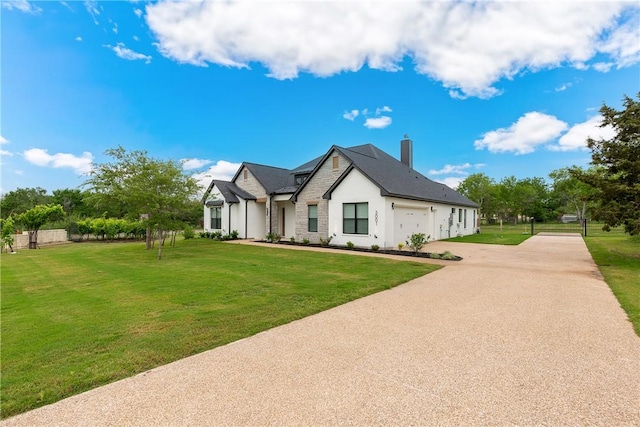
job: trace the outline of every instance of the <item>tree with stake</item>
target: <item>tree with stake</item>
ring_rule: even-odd
[[[147,249],[151,249],[151,237],[153,232],[157,232],[160,240],[157,259],[161,259],[163,246],[168,231],[178,223],[184,214],[185,208],[197,194],[198,186],[194,179],[183,174],[180,164],[171,160],[165,161],[149,157],[146,151],[127,151],[122,147],[106,150],[106,154],[116,160],[110,163],[94,164],[89,178],[85,183],[94,193],[89,199],[99,208],[105,208],[114,204],[123,208],[129,218],[135,220],[142,219],[147,229]]]
[[[16,221],[22,224],[27,231],[28,229],[29,243],[29,249],[37,249],[37,238],[38,230],[45,224],[50,221],[58,220],[64,218],[64,212],[61,205],[48,204],[50,205],[38,205],[16,216]]]

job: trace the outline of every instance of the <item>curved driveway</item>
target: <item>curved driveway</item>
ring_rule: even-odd
[[[395,288],[129,378],[3,421],[2,426],[66,425],[92,426],[159,425],[604,425],[640,425],[640,340],[593,262],[581,238],[568,236],[536,236],[515,247],[436,242],[428,245],[430,251],[450,250],[465,259]]]

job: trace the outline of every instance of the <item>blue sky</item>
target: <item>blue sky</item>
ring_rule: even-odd
[[[547,178],[549,171],[571,165],[587,165],[590,158],[584,142],[587,135],[608,137],[612,130],[598,128],[598,110],[603,103],[620,109],[623,95],[635,96],[640,90],[640,7],[637,2],[453,2],[279,1],[97,2],[93,1],[39,2],[1,0],[1,82],[0,145],[3,193],[21,187],[76,188],[84,182],[92,162],[105,162],[104,150],[117,146],[145,150],[154,157],[184,161],[185,170],[202,180],[230,178],[242,161],[292,168],[326,152],[331,145],[350,146],[371,143],[399,157],[399,142],[407,133],[414,142],[414,168],[433,179],[454,186],[471,173],[482,172],[497,180],[507,176]]]

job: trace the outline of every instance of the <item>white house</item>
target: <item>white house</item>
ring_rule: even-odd
[[[357,246],[368,247],[375,244],[383,248],[394,247],[413,233],[423,233],[433,240],[471,234],[477,230],[478,205],[445,185],[428,179],[412,168],[412,141],[407,138],[401,141],[401,161],[370,144],[346,148],[332,146],[324,155],[291,170],[249,163],[243,163],[231,181],[213,180],[203,196],[205,230],[227,233],[237,230],[241,238],[263,239],[267,233],[276,233],[287,239],[293,237],[298,241],[305,239],[317,243],[322,238],[332,237],[332,244],[345,245],[349,240]]]

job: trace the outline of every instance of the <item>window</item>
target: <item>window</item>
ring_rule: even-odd
[[[332,159],[332,166],[333,170],[335,170],[339,169],[339,156],[334,156]]]
[[[348,234],[368,234],[368,203],[345,203],[343,206],[343,233]]]
[[[306,179],[308,178],[309,174],[301,174],[299,175],[295,175],[295,178],[296,184],[300,185],[305,182]]]
[[[467,209],[465,209],[464,212],[464,227],[466,230],[467,226]]]
[[[222,229],[221,228],[222,218],[221,214],[222,212],[222,208],[220,207],[215,207],[211,208],[211,229],[218,230]]]
[[[318,206],[316,205],[309,205],[308,208],[308,231],[311,232],[317,232],[318,230]]]
[[[245,182],[248,178],[248,172],[246,168],[243,171],[243,180],[245,180]]]
[[[462,209],[458,209],[458,223],[462,223],[463,211]]]

